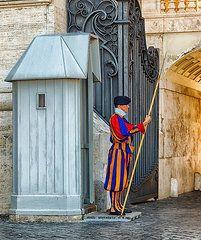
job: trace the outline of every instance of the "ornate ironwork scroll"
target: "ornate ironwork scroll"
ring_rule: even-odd
[[[68,31],[73,32],[78,31],[89,32],[97,35],[100,39],[101,44],[100,47],[102,61],[102,83],[95,83],[94,90],[95,92],[94,97],[94,103],[96,111],[104,117],[107,121],[112,111],[112,102],[113,96],[118,94],[117,91],[118,84],[117,80],[118,66],[117,58],[118,52],[118,40],[117,25],[115,22],[117,19],[117,5],[116,1],[110,0],[97,1],[83,0],[70,0],[67,7],[68,11]]]
[[[156,48],[152,47],[147,48],[145,33],[145,26],[144,19],[142,16],[141,9],[139,4],[137,0],[130,0],[129,3],[129,23],[130,21],[129,28],[129,45],[131,52],[135,45],[135,41],[139,42],[138,50],[141,57],[141,61],[145,74],[146,78],[151,82],[155,82],[158,76],[159,70],[159,56],[158,51]]]
[[[128,1],[129,7],[126,14],[119,10],[118,4],[125,4],[124,1],[104,0],[69,0],[67,8],[68,10],[68,31],[73,32],[78,31],[89,32],[99,36],[101,43],[100,47],[102,60],[102,75],[103,79],[102,83],[95,83],[94,89],[95,93],[94,103],[96,111],[104,117],[107,121],[113,110],[112,104],[112,100],[115,95],[122,94],[127,94],[126,89],[124,92],[124,85],[128,85],[127,81],[121,77],[118,77],[118,70],[122,64],[122,60],[118,58],[118,54],[122,49],[122,45],[119,43],[123,40],[125,47],[128,43],[128,38],[130,39],[129,44],[133,44],[135,42],[131,40],[137,37],[140,41],[139,52],[142,56],[142,64],[146,77],[149,81],[154,82],[157,77],[158,71],[158,57],[157,50],[152,47],[147,50],[145,35],[144,24],[144,20],[142,17],[140,7],[137,0]],[[122,35],[122,39],[118,39],[118,29],[121,24],[129,24],[129,32],[128,36],[126,34]],[[128,53],[124,52],[121,54],[125,55]],[[131,60],[128,64],[132,64]],[[131,70],[128,74],[132,74]],[[122,13],[125,16],[122,18]]]

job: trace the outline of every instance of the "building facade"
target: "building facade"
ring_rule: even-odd
[[[141,5],[143,13],[145,19],[146,33],[148,44],[158,48],[160,53],[160,65],[165,61],[160,85],[159,128],[159,199],[165,198],[171,196],[171,179],[176,179],[178,183],[178,192],[182,193],[194,190],[194,179],[195,173],[201,173],[201,82],[201,1],[195,0],[186,1],[182,0],[178,1],[168,0],[141,0]],[[0,1],[0,18],[2,18],[0,32],[0,81],[0,214],[7,214],[10,207],[10,198],[12,190],[12,89],[10,84],[4,82],[5,77],[35,36],[40,34],[59,33],[65,33],[67,28],[67,21],[66,0],[22,0],[8,1]],[[102,187],[107,161],[107,150],[109,147],[109,130],[107,125],[94,113],[94,180],[96,188],[96,200],[101,210],[107,207],[107,196]]]

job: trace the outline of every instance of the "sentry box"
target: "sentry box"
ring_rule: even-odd
[[[13,190],[11,198],[11,206],[10,213],[20,215],[80,215],[85,205],[93,203],[94,199],[93,178],[92,140],[93,122],[93,81],[101,81],[100,57],[99,52],[99,42],[96,36],[83,33],[77,34],[53,35],[45,35],[36,37],[8,75],[5,81],[12,82],[13,86]]]

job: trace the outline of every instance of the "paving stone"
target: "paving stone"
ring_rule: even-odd
[[[59,239],[80,240],[88,240],[92,239],[97,240],[104,239],[111,240],[109,239],[122,240],[150,240],[154,239],[161,240],[201,240],[201,191],[196,191],[194,192],[185,194],[177,198],[171,198],[166,200],[149,202],[133,206],[133,211],[142,212],[141,217],[129,222],[89,222],[65,223],[14,223],[10,222],[6,219],[4,220],[0,220],[0,240],[8,239],[15,240],[22,239],[20,240],[35,239],[44,240],[48,239],[55,240]]]

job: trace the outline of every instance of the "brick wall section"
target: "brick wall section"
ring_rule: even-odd
[[[27,1],[6,1],[6,3],[12,3],[13,5],[1,6],[3,1],[0,1],[0,20],[1,18],[0,27],[0,214],[7,214],[10,206],[10,197],[12,189],[12,92],[11,83],[5,83],[4,80],[9,71],[19,58],[35,36],[40,34],[65,32],[66,26],[65,0],[58,0],[52,1],[52,3],[48,5],[41,5],[37,3],[43,1],[36,0],[34,1],[31,0]],[[26,4],[27,2],[35,4],[31,6]],[[13,4],[17,3],[19,4],[16,6]],[[47,0],[43,2],[48,2]]]

